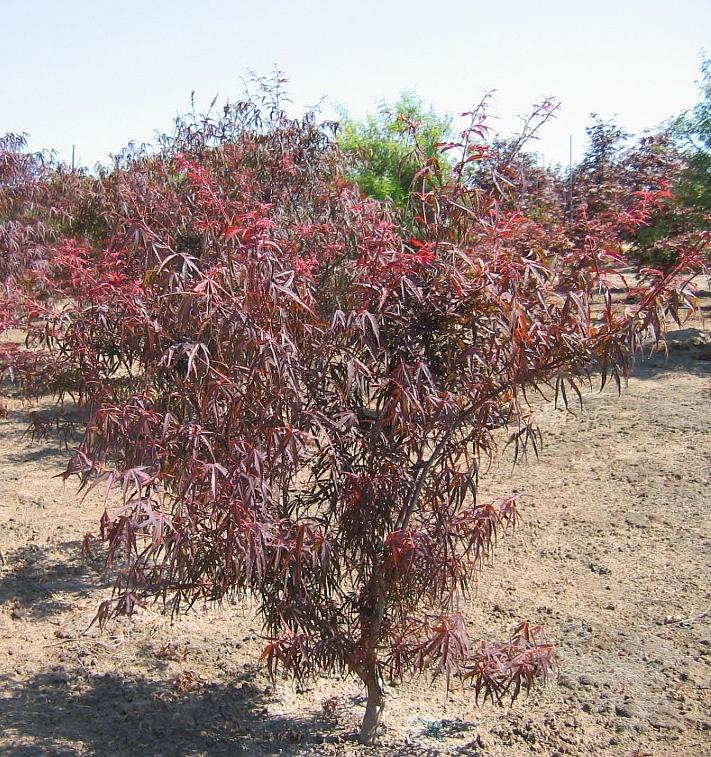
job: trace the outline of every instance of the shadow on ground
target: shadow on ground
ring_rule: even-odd
[[[57,473],[61,473],[66,466],[71,453],[71,447],[80,440],[78,431],[64,439],[50,432],[47,437],[41,437],[33,439],[30,427],[31,415],[30,410],[20,409],[7,411],[6,417],[0,425],[1,432],[7,440],[11,440],[12,444],[3,456],[2,462],[9,465],[13,465],[25,463],[47,463],[56,468]]]
[[[688,373],[699,376],[705,376],[711,374],[711,344],[706,343],[703,339],[704,332],[695,328],[687,328],[668,332],[667,338],[667,351],[660,349],[651,353],[648,349],[636,356],[635,363],[632,374],[635,378],[644,379],[652,379],[662,374],[679,373]]]
[[[69,603],[89,596],[103,581],[97,572],[81,561],[81,541],[75,540],[52,546],[51,550],[32,543],[3,555],[5,566],[0,575],[0,605],[7,604],[12,605],[15,613],[31,619],[42,619],[66,610]]]
[[[339,734],[337,722],[320,717],[288,718],[268,715],[268,703],[273,700],[272,691],[238,679],[231,685],[210,685],[199,690],[180,694],[169,684],[142,678],[109,674],[92,677],[58,668],[36,676],[23,684],[16,683],[10,675],[0,676],[0,726],[11,743],[2,753],[10,757],[27,757],[38,754],[67,755],[81,753],[124,755],[169,755],[192,754],[225,755],[244,754],[249,755],[298,753],[309,747],[317,752],[320,744],[350,739]]]

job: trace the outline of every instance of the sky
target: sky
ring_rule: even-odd
[[[267,75],[276,67],[286,73],[294,113],[322,101],[324,118],[339,104],[357,118],[375,110],[379,100],[394,101],[402,91],[413,91],[439,112],[458,114],[474,106],[486,91],[494,90],[492,126],[511,134],[532,104],[552,95],[562,104],[556,121],[547,125],[540,140],[531,147],[545,162],[567,164],[571,134],[575,160],[581,155],[592,111],[637,134],[694,105],[702,53],[711,54],[711,3],[707,0],[587,0],[543,0],[483,2],[476,0],[349,0],[271,0],[267,2],[232,0],[112,0],[0,0],[0,131],[29,133],[31,149],[51,148],[70,161],[74,144],[78,163],[89,166],[106,161],[130,141],[151,142],[157,131],[170,131],[175,116],[189,110],[192,91],[199,106],[206,107],[213,98],[238,100],[248,70]]]

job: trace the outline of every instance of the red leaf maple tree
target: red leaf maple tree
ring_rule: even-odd
[[[551,671],[552,649],[537,628],[523,621],[503,643],[470,641],[459,607],[497,539],[519,519],[514,498],[482,503],[476,495],[480,463],[506,438],[521,452],[539,442],[526,390],[551,388],[565,399],[593,377],[622,381],[646,332],[662,337],[666,315],[677,316],[699,261],[690,254],[645,285],[635,304],[616,305],[609,284],[623,260],[621,242],[630,224],[643,223],[655,198],[642,192],[625,215],[567,234],[563,221],[540,220],[507,199],[496,176],[471,170],[478,160],[503,173],[525,140],[496,147],[487,142],[484,106],[471,113],[471,125],[445,150],[460,159],[449,172],[424,155],[406,221],[344,180],[343,163],[329,131],[311,116],[291,121],[276,104],[248,101],[226,106],[221,117],[183,120],[154,154],[127,153],[97,180],[72,191],[75,211],[32,271],[33,285],[10,289],[26,293],[22,313],[37,360],[51,363],[55,391],[70,392],[86,416],[86,429],[66,471],[86,489],[100,485],[120,493],[122,505],[103,514],[101,533],[118,576],[113,599],[98,610],[101,622],[158,597],[176,612],[198,601],[251,596],[258,605],[267,640],[262,656],[273,676],[282,669],[299,679],[334,671],[359,678],[368,692],[360,739],[373,744],[384,704],[384,684],[427,669],[472,686],[476,699],[514,697]],[[37,297],[38,282],[54,293],[49,302]],[[553,108],[544,103],[534,115],[545,120]],[[38,372],[24,357],[27,381]]]

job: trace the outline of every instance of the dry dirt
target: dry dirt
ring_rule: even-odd
[[[674,334],[670,354],[641,361],[620,400],[614,390],[590,394],[574,415],[544,402],[539,409],[545,444],[541,457],[513,470],[505,458],[489,472],[482,485],[494,496],[516,490],[523,495],[524,524],[501,544],[476,596],[465,608],[473,635],[497,639],[521,618],[543,623],[558,652],[559,676],[513,707],[475,706],[471,693],[455,689],[448,696],[440,683],[423,678],[389,690],[381,745],[370,751],[357,746],[354,734],[363,709],[363,693],[355,682],[327,678],[305,692],[282,680],[273,688],[257,661],[262,640],[251,612],[237,607],[201,608],[173,623],[156,608],[112,625],[102,636],[90,624],[99,600],[110,592],[105,580],[80,558],[81,535],[97,528],[98,501],[79,502],[74,486],[53,478],[68,457],[62,445],[35,444],[24,435],[27,407],[11,395],[4,400],[10,413],[0,426],[0,752],[5,755],[72,754],[129,755],[223,754],[564,755],[711,755],[709,482],[711,453],[709,333],[691,327]]]

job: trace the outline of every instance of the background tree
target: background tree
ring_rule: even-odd
[[[56,161],[50,152],[28,152],[25,135],[8,134],[0,138],[0,335],[9,328],[33,329],[31,325],[35,320],[40,330],[44,324],[43,314],[53,317],[55,299],[61,290],[59,283],[66,273],[55,259],[57,243],[67,235],[82,234],[78,220],[88,208],[85,200],[91,196],[94,181],[81,171],[74,171]],[[61,357],[46,350],[30,349],[20,342],[0,339],[0,378],[8,377],[20,384],[28,394],[35,395],[49,391],[60,393],[73,385],[67,372],[68,365]]]
[[[424,160],[438,155],[437,145],[448,139],[451,123],[451,117],[437,114],[432,108],[426,109],[420,98],[412,93],[405,93],[394,103],[380,102],[376,114],[369,115],[362,121],[353,119],[343,112],[336,141],[352,163],[347,175],[353,179],[367,196],[381,200],[390,199],[396,206],[405,207],[409,200],[412,183]]]
[[[679,149],[673,131],[664,129],[633,140],[613,122],[604,122],[597,118],[588,130],[589,144],[582,161],[573,169],[572,178],[573,193],[565,198],[567,206],[566,220],[570,226],[570,236],[582,244],[592,223],[601,227],[610,223],[617,224],[621,216],[637,205],[642,195],[654,196],[654,207],[643,224],[633,223],[625,233],[623,254],[639,276],[656,275],[659,270],[670,270],[684,257],[683,250],[691,247],[703,257],[708,255],[708,215],[699,207],[692,207],[682,195],[682,189],[689,167],[686,157]]]
[[[680,141],[687,165],[680,177],[677,191],[682,202],[702,213],[711,213],[711,59],[705,58],[702,62],[701,71],[702,77],[699,83],[700,100],[691,111],[682,115],[673,123],[673,132]]]

